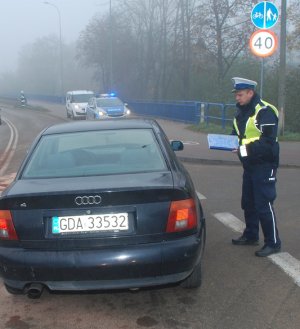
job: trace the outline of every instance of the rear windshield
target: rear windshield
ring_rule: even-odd
[[[72,95],[71,99],[71,103],[86,103],[88,102],[90,98],[94,96],[94,94],[74,94],[76,95]]]
[[[92,131],[60,134],[43,136],[37,146],[34,150],[22,174],[22,178],[38,178],[73,177],[116,174],[159,171],[163,171],[167,169],[166,163],[152,129],[123,129],[119,130]]]

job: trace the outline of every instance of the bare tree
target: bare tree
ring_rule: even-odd
[[[182,64],[182,85],[183,89],[182,96],[183,98],[188,99],[190,90],[190,80],[192,64],[192,42],[191,44],[192,36],[192,24],[194,20],[193,17],[195,14],[195,8],[196,0],[179,0],[178,5],[180,12],[180,24],[179,33],[181,40],[181,46],[180,48],[182,52],[182,56],[181,60]]]
[[[209,0],[198,7],[198,21],[201,22],[198,36],[199,42],[216,62],[218,83],[221,84],[221,83],[230,68],[241,52],[245,51],[249,39],[254,27],[251,23],[251,18],[250,16],[251,10],[256,0],[251,0],[247,1],[241,0]]]
[[[127,76],[126,88],[137,94],[139,98],[165,98],[170,95],[189,100],[193,86],[192,81],[195,77],[194,68],[201,67],[205,69],[209,66],[217,67],[210,75],[217,74],[217,79],[220,84],[228,71],[241,52],[245,50],[253,27],[249,24],[252,5],[256,0],[245,1],[239,0],[119,0],[118,7],[113,14],[113,44],[118,43],[118,47],[114,46],[113,58],[116,86],[120,89],[124,88],[125,76]],[[98,80],[101,76],[103,86],[108,86],[109,74],[109,41],[111,37],[109,15],[94,19],[83,32],[79,42],[79,58],[82,63],[94,67]]]
[[[288,17],[289,27],[288,25],[289,30],[289,34],[287,40],[289,49],[294,50],[299,50],[300,48],[300,3],[297,1],[292,1],[292,2],[288,8]]]
[[[168,32],[172,14],[172,0],[123,0],[123,13],[125,12],[131,25],[131,29],[136,37],[137,69],[137,78],[136,82],[140,97],[151,97],[158,98],[162,96],[162,93],[165,89],[167,84],[168,60]]]
[[[136,47],[135,44],[136,42],[131,33],[130,26],[127,22],[127,18],[116,10],[111,17],[108,15],[99,17],[95,16],[93,19],[82,32],[78,41],[77,58],[81,64],[94,69],[94,78],[99,82],[99,90],[106,92],[112,87],[119,91],[120,94],[129,94],[131,93],[128,81],[133,80],[135,70],[137,53],[135,51]],[[113,86],[111,86],[111,78],[112,74],[111,69],[113,69]],[[110,21],[112,18],[112,30],[110,30]],[[113,46],[113,51],[111,51],[111,41]]]
[[[58,58],[59,54],[59,50],[57,46],[58,42],[57,38],[53,36],[46,37],[37,39],[34,43],[25,45],[19,54],[17,74],[19,78],[19,82],[21,86],[21,89],[25,89],[27,93],[38,93],[56,95],[60,95],[61,92],[58,77],[60,76],[59,71],[60,70]]]

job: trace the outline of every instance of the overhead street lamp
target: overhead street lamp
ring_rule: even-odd
[[[112,41],[113,43],[112,25],[112,0],[110,0],[110,7],[109,11],[110,23],[110,92],[114,91],[113,90],[113,46]]]
[[[63,69],[63,61],[62,42],[62,35],[61,20],[61,16],[59,8],[54,4],[47,1],[42,2],[47,5],[49,5],[55,8],[57,12],[58,16],[59,24],[59,33],[60,51],[60,78],[61,96],[62,101],[63,103],[64,95],[64,88]]]
[[[107,88],[109,88],[109,91],[112,92],[114,91],[114,80],[113,75],[114,77],[113,70],[113,31],[112,12],[112,0],[108,0],[110,1],[100,4],[103,5],[109,5],[109,64],[108,62],[109,77],[107,83]]]
[[[279,76],[278,99],[278,107],[280,115],[279,116],[279,133],[282,137],[284,135],[285,121],[285,111],[286,89],[286,14],[287,0],[281,0],[281,16],[280,39],[280,55]]]

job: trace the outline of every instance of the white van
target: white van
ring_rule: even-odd
[[[85,90],[77,90],[75,91],[70,91],[66,93],[66,113],[68,118],[72,118],[73,120],[78,119],[85,119],[86,115],[86,107],[88,102],[90,98],[94,96],[94,92],[93,91]]]

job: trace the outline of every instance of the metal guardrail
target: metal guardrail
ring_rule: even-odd
[[[207,126],[211,123],[221,124],[222,128],[225,129],[228,122],[232,123],[235,110],[235,104],[214,103],[197,101],[173,101],[163,102],[141,101],[127,101],[129,107],[134,113],[147,116],[151,116],[189,123],[195,124],[206,123]]]
[[[127,101],[129,107],[134,113],[147,116],[159,117],[160,118],[190,123],[194,123],[198,121],[197,119],[199,116],[199,107],[196,102],[183,102],[175,101],[163,102],[141,101]]]
[[[236,105],[234,104],[212,103],[202,103],[202,108],[200,122],[205,122],[208,127],[210,123],[221,124],[222,128],[225,129],[228,121],[231,125],[233,120],[236,109]]]
[[[178,100],[162,101],[126,100],[127,103],[132,112],[141,115],[153,117],[194,124],[205,123],[208,127],[209,123],[220,124],[223,129],[225,129],[227,123],[232,122],[235,111],[235,104],[230,104],[195,101],[184,101]],[[63,101],[61,96],[26,94],[28,100],[30,103],[30,99],[56,103],[62,103]],[[4,96],[3,98],[16,98],[14,97]]]

